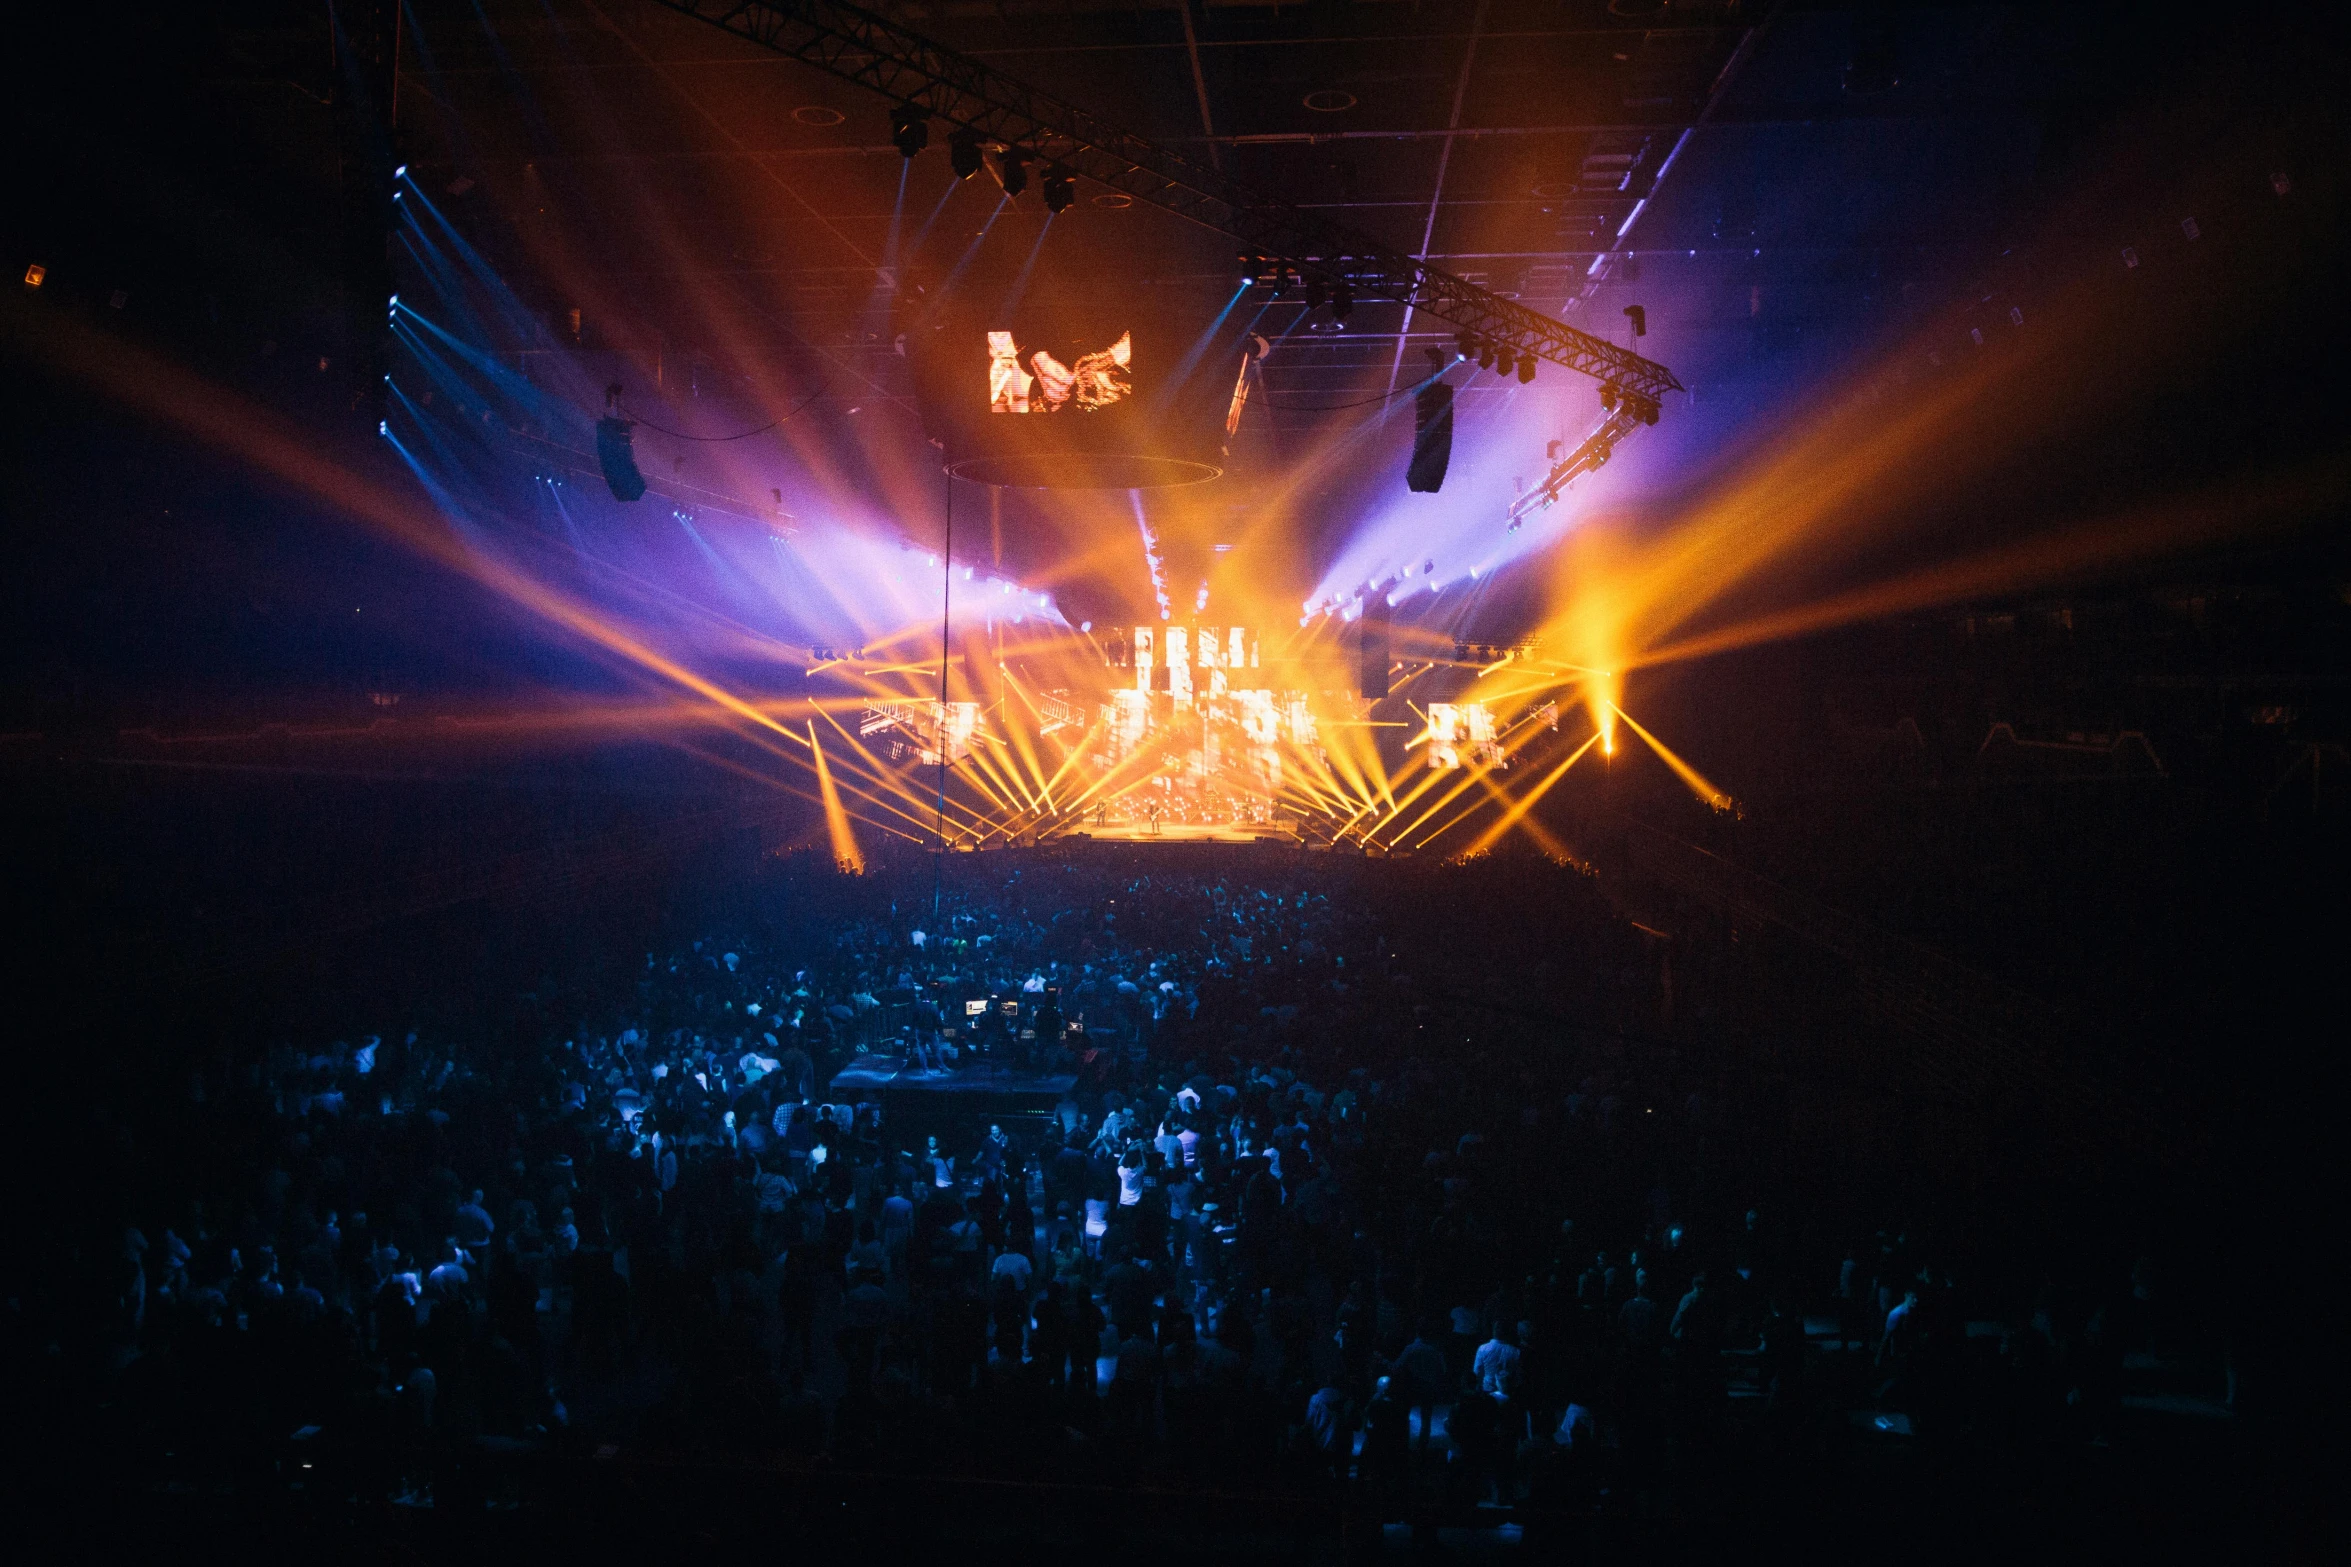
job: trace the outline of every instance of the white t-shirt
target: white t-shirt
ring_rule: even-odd
[[[1025,1294],[1029,1287],[1033,1269],[1029,1259],[1023,1252],[1009,1249],[998,1255],[991,1268],[992,1277],[1010,1279],[1017,1290]]]
[[[1521,1353],[1517,1347],[1495,1338],[1480,1346],[1474,1358],[1473,1370],[1482,1390],[1491,1397],[1508,1398],[1515,1390]]]

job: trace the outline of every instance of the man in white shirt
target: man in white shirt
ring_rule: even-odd
[[[1481,1389],[1493,1399],[1508,1401],[1515,1397],[1521,1356],[1515,1333],[1508,1325],[1497,1322],[1489,1339],[1476,1350],[1473,1362],[1473,1374]]]
[[[1012,1289],[1025,1298],[1028,1293],[1034,1270],[1028,1256],[1022,1251],[1008,1248],[997,1255],[990,1269],[991,1276],[1001,1288],[1007,1280]]]

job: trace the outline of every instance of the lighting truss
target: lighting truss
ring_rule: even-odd
[[[835,0],[657,0],[661,4],[991,141],[1050,155],[1071,172],[1225,234],[1247,249],[1350,288],[1356,296],[1382,298],[1440,319],[1515,353],[1530,354],[1658,401],[1683,386],[1665,366],[1533,311],[1337,222],[1261,197],[1220,172],[1126,131],[858,6]]]
[[[1616,445],[1645,422],[1640,405],[1624,401],[1607,411],[1601,423],[1573,450],[1559,460],[1540,485],[1519,496],[1510,506],[1508,516],[1510,531],[1516,531],[1528,516],[1553,504],[1572,480],[1605,464]]]

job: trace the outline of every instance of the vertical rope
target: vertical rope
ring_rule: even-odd
[[[944,474],[944,539],[942,551],[942,644],[939,668],[938,713],[934,739],[938,747],[937,823],[937,845],[934,872],[933,926],[938,924],[944,857],[946,850],[945,819],[949,739],[948,666],[951,644],[953,476],[951,471]]]

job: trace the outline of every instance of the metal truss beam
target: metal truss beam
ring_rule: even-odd
[[[1656,401],[1683,387],[1666,367],[1502,297],[1335,221],[1261,197],[1209,165],[1193,161],[843,0],[657,0],[660,4],[926,113],[934,119],[1016,149],[1230,237],[1243,251],[1352,288],[1357,296],[1384,299],[1437,318],[1519,355],[1532,355]]]
[[[1606,464],[1615,446],[1645,422],[1642,408],[1627,402],[1609,410],[1600,424],[1574,450],[1558,460],[1540,485],[1516,498],[1508,510],[1508,530],[1516,532],[1528,516],[1553,504],[1573,480]]]

